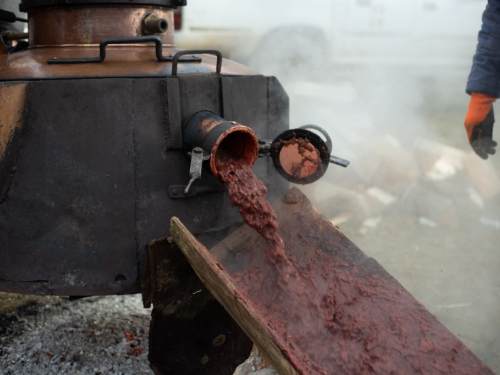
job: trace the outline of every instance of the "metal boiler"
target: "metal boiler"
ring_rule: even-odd
[[[226,60],[216,51],[179,51],[174,46],[174,8],[186,5],[184,0],[22,0],[21,10],[28,13],[29,49],[10,54],[0,42],[0,257],[0,290],[7,292],[70,296],[82,296],[139,293],[146,265],[145,250],[153,240],[168,237],[170,217],[177,216],[205,246],[212,246],[243,222],[237,210],[231,207],[226,189],[210,170],[210,149],[205,149],[207,142],[212,144],[229,129],[242,127],[257,146],[249,151],[260,156],[253,171],[267,184],[269,200],[273,200],[287,190],[287,172],[280,166],[281,134],[289,138],[297,135],[316,139],[321,161],[319,171],[313,176],[289,176],[293,182],[311,182],[324,174],[329,161],[342,164],[342,159],[330,158],[329,149],[319,136],[304,130],[289,132],[288,97],[276,78],[263,76],[242,65]]]

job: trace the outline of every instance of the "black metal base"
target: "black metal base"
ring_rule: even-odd
[[[247,359],[252,349],[252,342],[227,312],[205,287],[195,273],[184,256],[175,244],[165,238],[151,242],[147,249],[146,271],[142,286],[145,306],[154,305],[149,336],[149,355],[150,365],[156,375],[186,375],[205,374],[232,375],[236,367]]]

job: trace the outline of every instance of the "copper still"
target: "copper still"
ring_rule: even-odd
[[[169,218],[176,215],[205,246],[212,246],[242,222],[237,210],[231,207],[226,189],[210,169],[210,153],[203,136],[218,134],[211,145],[221,143],[222,129],[246,134],[248,149],[243,153],[255,159],[255,173],[267,184],[271,201],[288,189],[276,150],[282,147],[280,134],[295,137],[289,130],[288,97],[276,77],[267,77],[239,64],[225,59],[216,51],[180,51],[174,47],[174,9],[187,3],[183,0],[23,0],[20,9],[28,13],[29,47],[25,52],[8,53],[2,42],[0,58],[0,252],[3,262],[0,272],[0,291],[20,293],[75,296],[139,293],[145,269],[146,249],[153,240],[168,237]],[[326,170],[330,150],[317,140],[322,167],[318,179]],[[207,117],[211,118],[213,129],[202,126]],[[315,137],[304,131],[304,137]]]

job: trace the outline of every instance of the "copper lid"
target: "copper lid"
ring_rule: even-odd
[[[174,7],[186,5],[186,0],[21,0],[20,9],[22,12],[26,12],[32,9],[46,7],[73,6],[105,5],[140,5],[161,6]]]

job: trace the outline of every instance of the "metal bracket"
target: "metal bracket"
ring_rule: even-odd
[[[174,56],[163,56],[163,47],[162,40],[157,36],[141,36],[139,37],[128,37],[106,38],[101,41],[99,45],[99,49],[100,53],[99,57],[71,58],[55,58],[47,60],[47,64],[68,64],[91,63],[100,63],[104,61],[106,57],[106,46],[110,44],[132,44],[154,42],[156,50],[156,56],[158,61],[167,62],[175,62],[179,61],[178,53]],[[180,60],[182,62],[202,62],[202,57],[190,56],[189,57],[185,57]]]
[[[192,55],[199,54],[209,54],[217,56],[216,69],[216,74],[220,74],[222,66],[222,55],[220,51],[214,50],[183,50],[185,51],[180,51],[175,54],[172,61],[172,75],[175,76],[177,75],[178,62],[187,62],[183,59],[181,59],[181,56],[186,55]]]
[[[188,195],[190,187],[195,180],[201,179],[202,169],[202,162],[210,159],[210,154],[206,153],[201,147],[196,147],[188,154],[191,158],[190,171],[190,180],[188,184],[185,188],[183,192],[184,195]]]
[[[258,156],[259,158],[262,157],[270,156],[270,152],[272,144],[272,140],[258,140],[259,146]]]
[[[201,179],[203,162],[210,159],[210,155],[200,147],[196,147],[187,155],[191,157],[190,172],[190,181],[186,186],[182,185],[172,185],[168,187],[167,193],[170,199],[174,199],[187,198],[202,194],[222,192],[228,190],[225,186],[221,184],[216,185],[192,186],[193,182]]]
[[[342,158],[331,155],[330,154],[329,162],[333,164],[341,166],[345,168],[350,164],[350,161],[347,160]]]

